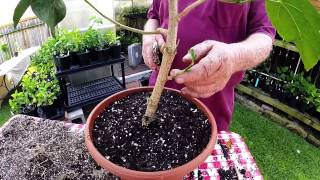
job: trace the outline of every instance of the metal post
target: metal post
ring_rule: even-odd
[[[294,74],[295,77],[296,75],[298,70],[301,62],[301,57],[300,57],[297,64]]]
[[[125,89],[126,89],[125,78],[124,66],[124,62],[121,63],[122,79],[123,87]]]
[[[113,64],[109,67],[111,67],[111,71],[113,77],[114,75],[114,71]]]

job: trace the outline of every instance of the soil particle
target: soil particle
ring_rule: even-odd
[[[93,133],[94,144],[100,153],[112,162],[119,165],[130,169],[142,171],[159,171],[171,169],[182,165],[192,160],[202,152],[209,142],[211,132],[211,128],[208,120],[204,113],[199,110],[194,104],[174,92],[164,91],[160,101],[155,121],[150,124],[148,128],[143,127],[141,121],[145,111],[148,97],[151,96],[149,92],[132,94],[125,98],[113,103],[101,113],[95,122]]]
[[[235,169],[233,168],[231,168],[226,170],[222,169],[219,169],[218,172],[220,176],[220,180],[238,180],[238,177]]]
[[[117,179],[98,167],[89,154],[84,143],[84,137],[83,133],[72,133],[65,127],[63,122],[48,120],[35,121],[34,119],[27,116],[16,116],[0,133],[0,179],[6,180],[27,179],[33,180],[54,179],[84,179],[88,180],[93,179]]]

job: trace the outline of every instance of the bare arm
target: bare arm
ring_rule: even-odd
[[[273,39],[269,36],[265,34],[261,33],[255,33],[250,36],[245,40],[239,43],[235,43],[230,45],[234,47],[232,48],[238,49],[234,52],[238,52],[240,53],[236,53],[234,58],[233,58],[235,66],[234,67],[234,72],[236,72],[246,70],[254,67],[263,62],[268,56],[272,49],[272,47]]]
[[[158,27],[159,29],[159,21],[156,19],[148,19],[145,25],[144,30],[147,31],[153,31],[157,29]],[[143,35],[146,36],[148,35]]]

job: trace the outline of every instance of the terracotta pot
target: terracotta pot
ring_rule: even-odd
[[[199,155],[191,161],[179,167],[172,169],[164,171],[148,172],[137,171],[128,169],[117,165],[108,160],[102,156],[94,146],[93,142],[92,131],[95,121],[97,117],[107,106],[113,102],[123,98],[135,92],[152,91],[153,87],[141,87],[139,88],[129,89],[118,93],[111,96],[107,98],[97,105],[91,113],[88,119],[86,124],[85,135],[85,142],[89,152],[92,156],[95,161],[102,167],[113,174],[118,176],[122,179],[133,180],[170,180],[181,179],[190,172],[197,168],[200,164],[204,162],[207,157],[211,154],[216,142],[217,129],[215,120],[209,109],[201,102],[197,99],[186,96],[181,94],[181,95],[195,104],[207,116],[211,125],[211,137],[208,144],[201,154]],[[164,88],[171,91],[181,92],[173,89]]]

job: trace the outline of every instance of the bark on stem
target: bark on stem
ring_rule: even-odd
[[[148,100],[148,104],[147,109],[142,121],[142,125],[144,126],[148,126],[153,120],[155,114],[158,107],[158,104],[160,100],[161,94],[164,88],[165,83],[166,83],[171,66],[176,54],[177,45],[176,43],[177,41],[178,23],[177,19],[178,15],[178,0],[169,0],[169,20],[167,38],[163,54],[163,58],[159,73],[157,79],[156,83],[151,96]]]

